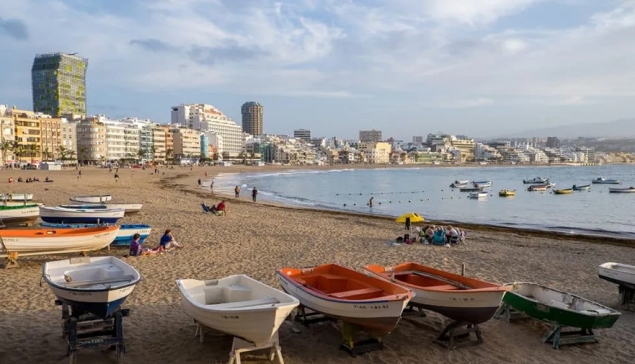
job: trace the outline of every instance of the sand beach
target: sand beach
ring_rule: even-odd
[[[371,263],[392,265],[409,260],[456,272],[466,263],[468,275],[495,282],[533,281],[574,293],[614,308],[618,298],[617,287],[596,277],[598,264],[611,261],[635,264],[635,242],[559,236],[501,229],[481,229],[477,226],[466,225],[468,236],[466,243],[452,248],[417,245],[388,246],[384,243],[402,233],[402,227],[389,219],[323,211],[306,210],[252,202],[247,190],[238,202],[227,196],[228,216],[214,216],[202,213],[200,203],[217,204],[223,197],[197,188],[197,179],[210,178],[220,172],[239,172],[246,167],[160,168],[157,176],[149,170],[120,169],[118,183],[108,169],[84,168],[80,179],[76,170],[54,171],[0,171],[1,193],[34,193],[36,201],[51,205],[66,203],[73,195],[106,193],[113,194],[113,202],[144,203],[141,213],[123,218],[122,223],[147,223],[154,229],[143,246],[156,247],[163,230],[170,228],[183,248],[157,256],[122,258],[140,271],[143,279],[124,305],[132,311],[124,323],[127,363],[227,363],[232,338],[219,334],[208,333],[203,344],[194,337],[195,326],[182,310],[175,280],[181,278],[210,279],[242,272],[277,288],[274,270],[286,266],[305,267],[331,262],[358,268]],[[635,356],[635,313],[619,309],[623,314],[612,329],[596,331],[600,344],[563,347],[557,351],[539,341],[548,326],[530,321],[509,324],[501,320],[492,320],[482,325],[484,344],[450,351],[432,341],[445,320],[432,312],[416,324],[404,319],[385,340],[385,349],[354,358],[339,350],[340,333],[328,323],[306,329],[289,321],[279,330],[282,350],[286,364],[383,363],[387,364],[444,363],[629,363]],[[0,363],[67,363],[65,341],[61,335],[61,309],[54,305],[54,297],[49,288],[39,284],[42,264],[46,260],[63,259],[69,256],[20,258],[21,268],[0,271]],[[94,349],[79,352],[78,363],[115,363],[114,352]],[[54,183],[6,183],[8,177],[53,178]],[[92,254],[124,256],[128,249],[113,249]],[[248,172],[276,167],[253,167]]]

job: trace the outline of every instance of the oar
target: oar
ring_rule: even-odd
[[[121,277],[97,280],[70,282],[65,284],[65,287],[72,288],[76,288],[87,287],[95,285],[116,283],[130,281],[136,278],[132,275],[128,275]]]

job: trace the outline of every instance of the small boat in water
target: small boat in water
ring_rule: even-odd
[[[606,179],[602,177],[599,177],[593,180],[592,179],[592,184],[618,184],[622,183],[618,180],[614,179]]]
[[[573,185],[572,188],[575,191],[589,191],[591,187],[591,185],[584,185],[580,186],[576,185]]]
[[[547,190],[548,186],[549,185],[532,185],[528,187],[527,190],[531,192],[542,192]]]
[[[516,192],[515,190],[510,190],[504,189],[500,191],[499,192],[499,196],[502,197],[510,197],[515,196]]]
[[[488,193],[486,192],[470,192],[468,196],[469,198],[474,199],[484,198],[488,196]]]
[[[82,201],[78,201],[74,199],[70,199],[71,205],[60,205],[61,207],[72,208],[79,208],[76,206],[82,206],[81,209],[124,209],[126,215],[134,214],[140,211],[143,205],[136,203],[87,203]]]
[[[479,192],[483,191],[483,187],[466,187],[464,188],[460,188],[460,192]]]
[[[620,312],[579,296],[535,283],[518,282],[504,285],[510,289],[503,298],[504,303],[534,319],[567,327],[584,329],[611,328],[620,316]]]
[[[23,193],[25,194],[14,193],[10,193],[12,194],[0,194],[0,200],[9,201],[29,201],[33,200],[33,194]]]
[[[573,191],[572,187],[571,189],[554,189],[553,192],[554,194],[559,195],[571,194]]]
[[[523,183],[526,184],[535,184],[542,185],[550,183],[548,178],[536,177],[532,179],[523,180]]]
[[[311,268],[283,268],[276,271],[277,276],[284,291],[297,298],[302,305],[312,310],[357,326],[370,335],[381,337],[391,332],[399,322],[402,312],[413,296],[410,290],[389,281],[334,264],[327,264]]]
[[[0,221],[5,224],[18,223],[31,223],[35,221],[39,216],[39,204],[25,204],[19,203],[18,205],[10,206],[4,206],[0,205]]]
[[[473,184],[474,187],[477,188],[482,188],[491,187],[493,183],[491,182],[493,181],[474,181]]]
[[[599,278],[603,279],[610,282],[633,289],[635,289],[635,266],[624,264],[612,262],[608,262],[600,265],[598,274]]]
[[[109,201],[113,198],[112,197],[109,193],[105,195],[98,195],[76,196],[71,199],[72,200],[84,203],[101,203]]]
[[[39,206],[40,212],[40,217],[44,222],[64,224],[82,223],[93,224],[114,224],[120,219],[124,217],[125,211],[124,209],[92,209],[70,208],[59,207]]]
[[[456,180],[449,186],[452,188],[460,188],[467,187],[467,186],[469,182],[468,180]]]
[[[406,262],[393,267],[386,267],[375,265],[369,265],[364,268],[372,274],[389,280],[414,291],[414,296],[410,302],[415,305],[441,314],[453,320],[475,324],[479,324],[491,319],[499,307],[507,288],[500,285],[460,275],[414,263]]]
[[[112,256],[103,256],[99,257],[84,257],[48,262],[44,263],[42,270],[42,278],[49,286],[52,291],[59,300],[71,306],[74,310],[78,309],[95,315],[100,318],[106,318],[125,302],[141,278],[139,272],[128,264]]]
[[[0,257],[7,257],[12,253],[16,253],[22,256],[29,256],[51,254],[61,254],[79,252],[86,252],[98,250],[108,246],[115,238],[119,230],[119,226],[104,226],[100,227],[71,229],[46,228],[22,229],[4,229],[0,230],[0,237],[2,240],[0,247]]]
[[[266,344],[277,332],[283,322],[300,302],[294,297],[264,284],[245,275],[233,275],[224,278],[209,280],[181,279],[176,282],[182,296],[182,306],[187,315],[202,325],[237,337],[259,346]]]
[[[118,225],[120,228],[115,238],[110,245],[121,246],[128,246],[132,240],[134,235],[138,233],[140,236],[140,243],[144,242],[151,232],[151,226],[144,224],[121,224],[123,225]],[[108,224],[59,224],[43,222],[40,222],[39,225],[44,227],[55,228],[83,228],[103,226],[108,226]]]
[[[635,193],[635,187],[629,187],[627,188],[609,188],[609,193]]]

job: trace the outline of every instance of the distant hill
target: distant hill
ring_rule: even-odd
[[[588,137],[623,138],[635,138],[635,119],[623,119],[607,122],[577,124],[530,130],[500,136],[500,138],[514,138],[537,137],[542,137],[555,136],[561,139],[567,138]]]

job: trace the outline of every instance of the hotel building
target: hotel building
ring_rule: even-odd
[[[170,128],[172,134],[174,149],[174,156],[182,158],[188,158],[199,157],[201,153],[201,143],[200,132],[198,131],[183,127]]]
[[[33,106],[34,111],[54,116],[71,115],[86,115],[86,75],[88,60],[73,54],[56,53],[52,54],[42,54],[36,55],[31,69]]]
[[[77,123],[77,158],[80,163],[95,162],[103,161],[107,159],[107,127],[106,122],[112,122],[103,115],[89,117]],[[110,134],[114,133],[111,129]]]

